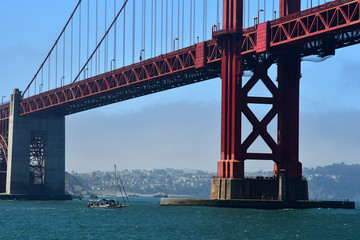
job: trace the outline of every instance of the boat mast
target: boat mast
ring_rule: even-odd
[[[99,195],[100,199],[102,195],[102,176],[100,172],[100,178],[99,176],[100,180],[100,197]]]
[[[114,164],[114,199],[116,202],[116,173],[117,171],[116,164]]]

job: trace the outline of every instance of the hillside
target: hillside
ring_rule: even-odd
[[[132,194],[147,195],[152,195],[161,192],[171,195],[181,195],[201,197],[209,197],[210,193],[211,181],[215,173],[211,173],[198,170],[157,169],[148,171],[146,170],[125,170],[120,172],[123,181],[128,192]],[[309,190],[309,197],[313,199],[332,200],[336,199],[340,200],[343,199],[360,200],[360,164],[348,165],[341,163],[323,167],[311,168],[306,168],[302,171],[304,176],[308,180]],[[99,194],[100,190],[100,185],[102,185],[102,193],[112,194],[113,188],[113,172],[97,172],[88,173],[78,173],[66,174],[66,191],[71,194],[78,195],[91,195],[92,193]],[[271,173],[258,172],[250,175],[255,176],[265,175],[271,176]]]
[[[309,197],[316,199],[343,199],[360,200],[360,164],[351,165],[347,165],[343,163],[339,164],[334,164],[329,166],[313,168],[309,169],[305,168],[304,171],[304,176],[308,179],[309,193]]]

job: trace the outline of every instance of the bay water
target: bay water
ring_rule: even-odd
[[[160,199],[149,197],[130,197],[131,205],[121,210],[97,209],[88,208],[85,200],[61,201],[0,201],[0,239],[42,239],[144,239],[290,239],[360,239],[360,215],[359,202],[356,202],[356,210],[332,209],[314,209],[296,210],[292,209],[274,210],[241,209],[225,208],[199,207],[160,207]]]

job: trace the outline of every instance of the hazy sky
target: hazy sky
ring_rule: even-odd
[[[96,170],[111,170],[114,163],[121,169],[186,168],[196,168],[216,172],[216,163],[220,157],[220,78],[151,95],[72,115],[66,118],[66,171],[86,172]],[[300,101],[300,160],[305,168],[341,162],[350,163],[360,163],[360,105],[360,81],[358,73],[360,66],[358,58],[360,46],[353,46],[348,48],[337,50],[335,56],[323,62],[317,63],[306,61],[302,62],[302,71]],[[34,0],[30,1],[21,0],[15,1],[0,0],[0,69],[1,75],[0,86],[0,96],[5,96],[5,101],[9,100],[13,88],[24,90],[55,40],[77,1]],[[246,162],[247,170],[252,171],[259,169],[272,170],[272,162]],[[274,78],[274,67],[269,73]],[[262,146],[256,146],[255,150],[261,150]]]

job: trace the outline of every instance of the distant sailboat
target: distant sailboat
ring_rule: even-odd
[[[87,204],[87,206],[92,208],[111,209],[121,209],[129,206],[130,204],[123,182],[117,169],[116,165],[114,165],[114,199],[111,199],[101,198],[98,200],[89,200]],[[117,186],[119,189],[121,194],[122,200],[121,202],[117,201],[116,197],[117,193]]]

